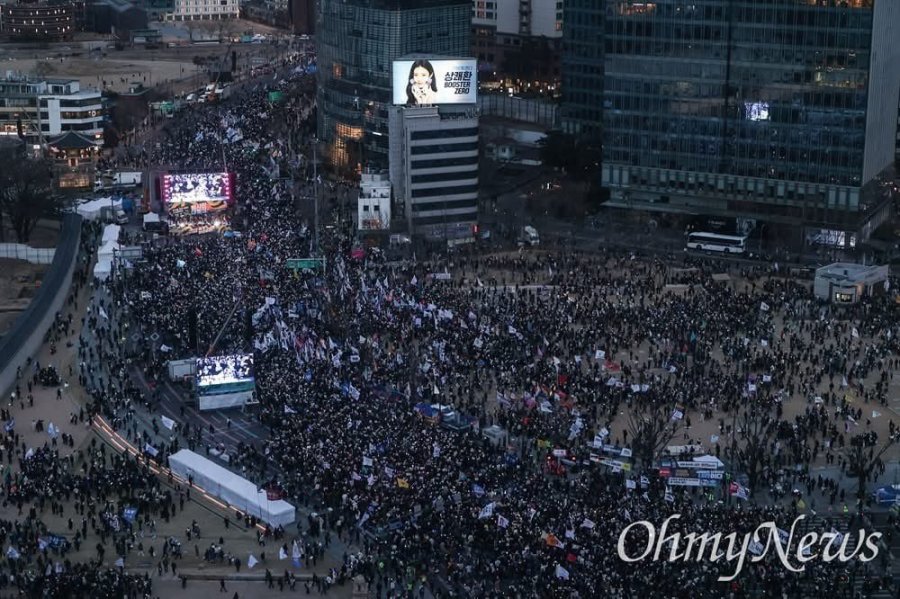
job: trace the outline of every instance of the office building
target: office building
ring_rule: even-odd
[[[598,118],[587,106],[603,107],[603,182],[611,193],[611,206],[739,219],[746,229],[765,224],[769,236],[782,242],[819,243],[848,248],[865,239],[889,215],[900,78],[900,2],[889,0],[772,0],[768,2],[696,0],[688,4],[669,0],[647,3],[590,0],[598,14],[581,7],[566,16],[566,27],[594,41],[603,30],[604,50],[603,102],[594,104],[597,93],[584,89],[579,79],[577,50],[588,48],[577,34],[572,42],[573,55],[563,86],[573,85],[563,117],[573,132],[583,131],[587,121]],[[570,4],[587,5],[589,0],[572,0]],[[578,31],[586,17],[589,29]]]
[[[391,63],[399,57],[411,53],[454,55],[468,55],[471,20],[471,0],[319,0],[317,8],[316,36],[318,57],[318,137],[327,144],[329,162],[336,168],[360,170],[365,166],[385,168],[388,162],[388,110],[391,105]]]
[[[91,139],[98,146],[102,145],[105,110],[101,92],[94,90],[82,90],[78,80],[36,80],[23,77],[9,76],[0,81],[0,135],[21,137],[31,144],[43,144],[50,138],[72,131]]]
[[[603,14],[605,9],[602,0],[566,0],[564,7],[563,32],[561,127],[564,131],[598,147],[601,139],[604,80],[603,51]]]
[[[288,16],[292,33],[300,35],[312,35],[315,31],[315,0],[288,0]]]
[[[239,0],[173,0],[172,11],[166,15],[166,20],[171,21],[221,20],[226,19],[237,19],[239,15]]]
[[[511,86],[516,93],[527,91],[532,88],[550,92],[558,88],[559,81],[563,26],[563,0],[472,0],[472,54],[478,59],[483,81],[498,81],[506,91]]]
[[[63,2],[56,3],[44,2],[25,3],[20,1],[0,5],[0,35],[11,41],[59,41],[71,39],[75,32],[76,18],[76,7],[73,3]]]
[[[478,213],[478,163],[479,151],[478,116],[473,106],[461,105],[444,105],[440,106],[393,107],[390,128],[390,176],[395,198],[395,205],[404,212],[409,232],[434,240],[441,239],[451,240],[472,236]]]
[[[391,219],[391,185],[388,173],[384,172],[365,172],[361,174],[357,211],[357,229],[361,232],[385,231],[390,229]]]

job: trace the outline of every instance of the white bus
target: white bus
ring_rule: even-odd
[[[727,235],[705,232],[693,232],[688,235],[687,249],[728,253],[744,254],[747,236],[733,235]]]

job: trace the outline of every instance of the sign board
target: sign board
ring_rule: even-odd
[[[427,106],[445,104],[475,104],[477,100],[477,70],[476,59],[434,59],[402,60],[393,62],[392,75],[393,101],[394,105]]]
[[[305,259],[289,259],[285,260],[285,265],[288,269],[299,270],[309,270],[313,271],[320,268],[324,271],[325,263],[325,258],[307,258]]]
[[[718,481],[714,480],[695,478],[673,477],[669,477],[667,480],[667,484],[671,486],[708,487],[715,487],[719,485]]]

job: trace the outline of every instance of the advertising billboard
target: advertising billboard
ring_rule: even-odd
[[[224,172],[216,173],[181,173],[164,175],[162,179],[162,198],[168,212],[174,216],[200,214],[225,210],[232,200],[232,191],[233,185],[231,173]]]
[[[475,104],[477,99],[477,67],[475,59],[420,59],[394,61],[392,72],[393,104],[398,105],[418,106],[448,104]]]

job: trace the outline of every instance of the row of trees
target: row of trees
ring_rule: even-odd
[[[4,168],[0,170],[0,242],[7,242],[7,234],[10,230],[18,243],[27,243],[39,220],[43,218],[57,216],[60,208],[60,200],[54,195],[52,187],[52,169],[50,161],[33,159],[20,155],[4,158]]]
[[[732,468],[746,475],[751,495],[757,496],[764,480],[766,469],[771,467],[772,448],[778,436],[778,419],[763,405],[748,405],[734,414],[733,425],[736,430],[729,450]],[[671,406],[657,405],[641,410],[636,410],[629,415],[627,424],[631,441],[630,445],[637,469],[641,472],[647,471],[659,460],[679,429],[680,421],[671,419]],[[851,437],[844,455],[847,476],[855,479],[857,507],[861,512],[866,503],[869,483],[875,480],[885,452],[899,440],[900,434],[878,441],[869,434],[858,434]]]

